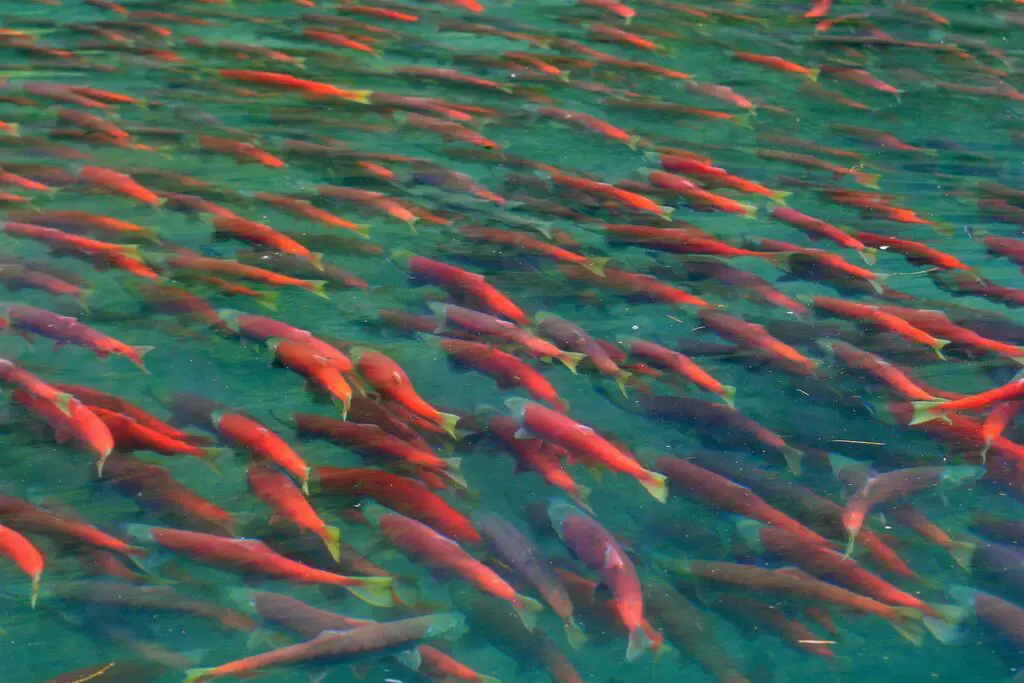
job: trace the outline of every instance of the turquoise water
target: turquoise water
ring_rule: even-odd
[[[566,494],[517,463],[484,422],[527,391],[449,362],[438,337],[460,335],[436,317],[421,334],[390,327],[382,309],[433,317],[432,303],[455,303],[498,314],[465,290],[409,277],[410,253],[480,274],[533,319],[520,327],[555,342],[539,313],[555,314],[612,345],[632,336],[682,351],[737,395],[731,422],[643,414],[651,395],[725,402],[682,378],[653,376],[636,355],[616,362],[631,373],[622,394],[587,346],[577,374],[498,335],[470,336],[514,355],[549,381],[574,421],[599,431],[623,458],[653,470],[664,456],[744,463],[843,507],[854,495],[834,476],[828,454],[851,458],[882,473],[920,466],[980,465],[980,427],[1014,408],[1005,400],[960,413],[954,436],[889,416],[906,395],[822,351],[838,338],[902,368],[923,386],[968,395],[1008,383],[1019,368],[1012,351],[992,353],[955,339],[944,359],[885,324],[827,312],[809,297],[945,312],[955,323],[1005,345],[1023,344],[1020,266],[986,251],[985,237],[1020,238],[1020,13],[1012,2],[835,3],[824,19],[803,18],[809,4],[636,2],[628,24],[609,7],[533,2],[487,3],[480,14],[454,3],[83,3],[0,4],[0,163],[5,232],[0,238],[4,302],[67,316],[132,346],[150,346],[143,372],[122,355],[102,359],[86,345],[18,322],[14,307],[0,355],[49,384],[74,384],[118,396],[166,421],[174,394],[195,393],[262,422],[313,468],[311,506],[354,549],[395,579],[402,605],[374,608],[338,589],[271,579],[141,541],[139,555],[108,554],[118,576],[88,563],[96,551],[51,527],[78,516],[118,539],[135,542],[142,526],[228,534],[175,508],[150,481],[141,496],[108,470],[100,477],[90,449],[40,419],[46,406],[5,405],[1,493],[57,513],[58,520],[0,510],[0,525],[21,533],[46,558],[37,606],[29,606],[30,581],[13,561],[0,561],[3,681],[166,681],[303,639],[253,611],[249,591],[273,591],[348,617],[388,621],[450,611],[464,615],[466,627],[429,641],[481,675],[505,681],[945,681],[1010,681],[1018,671],[1022,629],[1001,630],[956,587],[967,586],[1024,607],[1013,542],[977,524],[981,513],[1018,518],[1020,478],[1012,479],[1021,428],[1011,415],[978,483],[917,489],[876,503],[865,524],[904,560],[915,577],[896,575],[858,544],[853,560],[946,616],[936,638],[918,612],[905,616],[921,639],[910,643],[881,618],[787,589],[776,592],[691,575],[698,561],[720,561],[778,571],[794,564],[746,541],[741,514],[676,482],[662,505],[631,478],[536,431],[576,483],[589,488],[593,515],[636,567],[652,628],[667,639],[658,654],[626,661],[627,636],[601,587],[591,599],[570,590],[588,644],[573,650],[549,605],[530,634],[502,602],[404,552],[346,509],[358,504],[372,521],[383,512],[362,501],[321,490],[317,467],[371,467],[433,484],[454,515],[498,514],[532,538],[545,564],[600,583],[603,566],[589,566],[555,534],[544,509]],[[426,441],[433,456],[461,458],[460,473],[439,480],[405,464],[295,433],[291,415],[304,412],[341,419],[340,409],[275,360],[267,345],[146,299],[154,283],[199,296],[213,308],[269,317],[313,334],[352,356],[369,347],[398,363],[425,402],[461,417],[454,439],[399,408],[365,372],[343,371],[365,409],[371,405]],[[267,455],[194,424],[185,428],[214,449],[212,466],[188,455],[165,456],[118,437],[110,465],[134,456],[230,514],[238,538],[262,539],[289,558],[344,575],[363,571],[335,564],[314,535],[280,521],[247,484],[246,470]],[[880,249],[874,265],[834,239],[816,239],[771,217],[773,198],[723,185],[714,175],[683,174],[716,196],[682,195],[647,185],[648,173],[671,154],[689,154],[741,181],[788,193],[786,205],[840,229],[914,241],[964,262],[961,271]],[[707,301],[707,308],[760,326],[814,363],[809,374],[779,360],[769,341],[715,335],[693,305],[678,305],[615,286],[615,271],[646,275]],[[174,200],[155,206],[89,180],[92,166],[127,174],[147,189],[202,198],[277,233],[255,241],[217,235],[210,209],[183,212]],[[451,680],[373,650],[356,662],[267,669],[263,681]],[[349,272],[361,285],[329,284],[325,299],[297,287],[180,268],[181,249],[221,261],[238,258],[309,282]],[[208,616],[134,604],[127,591],[106,606],[71,598],[121,580],[240,614],[241,626],[225,629]],[[687,242],[683,255],[608,239],[607,224],[704,231],[714,247]],[[470,240],[460,227],[501,229],[609,266],[606,276],[583,273],[529,246]],[[767,305],[753,288],[695,274],[711,262],[761,277],[790,303]],[[823,535],[841,553],[847,534],[738,476],[769,504]],[[543,596],[489,546],[463,543],[465,549],[528,597]],[[325,224],[260,199],[273,192],[359,225],[360,232]],[[742,414],[803,453],[801,472],[790,472],[782,450],[744,432]],[[135,234],[53,217],[60,210],[118,219],[145,229]],[[807,265],[824,252],[871,271],[838,279]],[[153,272],[142,276],[97,260],[111,244],[139,245],[125,257]],[[290,75],[309,82],[290,87],[233,80],[227,69]],[[947,536],[917,534],[890,508],[910,504]],[[82,296],[59,295],[23,278],[45,272],[81,287]],[[372,202],[333,200],[317,191],[324,184],[380,193]],[[861,208],[879,200],[916,213],[916,225]],[[723,258],[727,249],[770,250],[762,238],[788,242],[782,253]],[[282,233],[317,254],[281,260]],[[672,221],[623,203],[645,198],[672,210]],[[787,68],[739,60],[736,51],[789,60]],[[328,44],[312,30],[359,42],[373,53]],[[983,550],[999,542],[1015,561],[1002,568]],[[834,634],[807,614],[807,606],[830,610]],[[408,68],[446,69],[489,82],[459,83],[449,72],[413,73]],[[310,95],[324,84],[360,92],[348,97]],[[297,143],[338,146],[334,155],[303,154]],[[25,238],[13,222],[61,229]],[[701,91],[725,85],[753,106]],[[391,206],[419,214],[413,227],[383,210]],[[866,192],[854,207],[836,200],[838,190]],[[727,199],[741,202],[746,216],[709,206]],[[682,636],[665,610],[708,640]],[[1013,289],[953,296],[978,283]],[[733,677],[699,662],[715,652]],[[812,159],[768,159],[766,151],[812,155]],[[574,121],[557,120],[544,107],[574,111]],[[398,109],[384,95],[423,98]],[[108,244],[67,245],[76,233]],[[472,130],[499,147],[472,145]],[[778,616],[757,620],[752,603]],[[581,190],[579,178],[606,184]]]

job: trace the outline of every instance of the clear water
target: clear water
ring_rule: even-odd
[[[377,309],[394,308],[425,316],[444,291],[411,283],[396,250],[405,250],[479,272],[531,315],[548,310],[604,340],[633,335],[671,346],[681,340],[717,342],[689,309],[631,297],[565,278],[554,261],[521,250],[467,241],[454,225],[500,226],[497,206],[463,192],[416,183],[409,164],[388,164],[398,179],[381,183],[348,159],[330,162],[281,152],[289,140],[334,141],[358,152],[406,155],[459,172],[514,202],[503,210],[570,235],[581,253],[611,257],[619,268],[661,277],[753,323],[795,320],[730,285],[686,282],[671,255],[605,243],[599,224],[540,213],[525,202],[534,196],[607,222],[662,224],[593,196],[553,191],[547,171],[466,155],[471,146],[443,139],[380,107],[326,100],[225,81],[218,68],[276,71],[350,88],[434,98],[494,109],[471,123],[511,156],[610,183],[643,180],[658,143],[704,155],[732,173],[791,193],[791,207],[840,226],[922,242],[958,258],[995,284],[1020,288],[1019,267],[985,253],[982,235],[1018,236],[1021,229],[977,208],[979,180],[1020,188],[1020,98],[951,92],[941,84],[1015,88],[1023,16],[1012,3],[940,1],[915,5],[948,19],[948,26],[892,2],[838,2],[828,16],[866,13],[865,23],[817,32],[802,3],[636,3],[632,25],[598,9],[548,2],[489,3],[481,16],[440,2],[402,6],[421,20],[409,24],[292,3],[125,3],[127,11],[157,11],[210,22],[196,25],[157,15],[90,35],[88,30],[133,17],[70,0],[63,4],[2,2],[0,29],[25,33],[0,40],[5,86],[0,121],[20,125],[20,137],[0,135],[0,164],[30,177],[29,163],[78,174],[82,166],[161,169],[200,178],[227,192],[203,195],[247,218],[302,237],[330,263],[367,280],[369,289],[332,289],[329,301],[280,286],[276,312],[214,288],[189,285],[213,305],[277,318],[331,340],[382,350],[404,368],[419,394],[436,406],[468,415],[522,393],[474,372],[457,372],[431,340],[380,328]],[[42,260],[89,280],[88,309],[32,288],[8,291],[5,299],[71,316],[132,345],[151,345],[146,376],[121,356],[102,361],[88,349],[13,334],[0,337],[0,354],[51,382],[80,384],[114,394],[166,418],[160,402],[178,391],[201,394],[259,418],[289,441],[310,466],[360,466],[359,455],[326,442],[300,439],[278,419],[302,411],[338,416],[330,405],[312,402],[299,376],[274,366],[268,350],[142,306],[141,278],[52,253],[43,243],[0,236],[2,256]],[[39,606],[28,609],[28,580],[11,563],[2,562],[3,681],[45,681],[83,667],[117,666],[60,680],[180,680],[183,668],[215,665],[289,641],[219,628],[208,619],[120,607],[87,607],[59,599],[65,582],[91,578],[79,561],[83,550],[28,531],[47,558]],[[719,646],[750,681],[1009,681],[1018,670],[1020,646],[965,613],[954,642],[910,644],[880,619],[832,609],[838,636],[805,621],[836,655],[832,660],[796,650],[770,628],[712,610],[719,586],[684,580],[676,586],[696,601]],[[977,462],[977,448],[881,421],[868,410],[887,393],[824,356],[810,331],[788,342],[823,364],[815,381],[797,379],[746,351],[696,360],[715,377],[736,388],[739,410],[810,453],[835,452],[887,470],[916,465]],[[771,568],[780,564],[744,548],[731,516],[676,494],[662,507],[628,477],[571,464],[572,477],[591,488],[595,517],[627,546],[645,585],[666,579],[658,558],[723,559]],[[3,433],[2,492],[36,502],[65,504],[100,528],[120,535],[128,524],[174,525],[160,510],[143,509],[96,476],[89,454],[55,442],[51,430],[13,405]],[[733,449],[728,429],[645,418],[622,407],[614,386],[588,369],[575,376],[558,364],[533,363],[571,406],[570,416],[629,448],[642,463],[703,448]],[[28,209],[85,211],[133,222],[158,234],[161,242],[141,244],[143,257],[159,269],[175,246],[226,259],[248,245],[214,239],[207,218],[147,206],[76,183],[49,193],[0,187],[32,199]],[[476,433],[468,416],[459,443],[433,442],[461,457],[469,493],[441,492],[461,512],[498,512],[525,530],[530,509],[561,494],[533,473],[515,473],[510,455]],[[584,621],[590,644],[572,652],[556,616],[547,608],[538,626],[587,682],[714,680],[682,643],[670,641],[662,657],[625,661],[626,638],[606,614]],[[744,116],[744,109],[687,90],[683,80],[593,61],[569,51],[441,28],[455,18],[579,41],[616,57],[683,71],[698,83],[727,85],[758,103],[749,125],[609,106],[606,96],[645,97]],[[950,230],[873,219],[828,201],[806,182],[858,189],[850,179],[760,158],[757,148],[791,149],[767,136],[785,136],[858,153],[893,202]],[[407,224],[353,204],[315,200],[322,207],[367,227],[380,255],[363,255],[323,240],[351,234],[287,214],[251,197],[257,191],[309,197],[324,183],[372,190],[451,218],[450,225]],[[153,557],[138,569],[143,579],[225,607],[242,586],[278,591],[345,615],[388,620],[409,612],[377,610],[337,593],[221,572],[194,562]],[[287,523],[268,528],[269,508],[246,489],[244,452],[221,455],[217,474],[196,458],[135,454],[236,516],[241,537],[284,536],[294,549],[302,542]],[[922,579],[918,582],[895,579],[865,559],[865,565],[930,603],[953,604],[944,588],[965,584],[1016,601],[1012,580],[967,574],[942,549],[881,515],[868,520]],[[1008,381],[1016,368],[999,357],[934,359],[913,346],[846,321],[829,321],[847,331],[868,330],[858,341],[933,386],[964,394]],[[461,583],[405,560],[365,527],[349,523],[339,498],[313,495],[315,509],[330,523],[341,523],[345,540],[418,589],[423,609],[465,609],[474,594]],[[676,216],[735,246],[749,237],[768,237],[832,251],[860,265],[856,253],[825,240],[816,241],[766,216],[774,205],[760,196],[721,192],[759,207],[757,218],[695,210],[680,199],[652,194]],[[1020,511],[1015,488],[985,482],[945,492],[914,495],[912,504],[953,537],[966,533],[973,514],[988,511],[1014,520]],[[968,307],[1020,324],[1020,313],[990,298],[951,296],[898,254],[881,252],[874,269],[915,308]],[[551,679],[544,662],[502,652],[487,625],[470,618],[468,633],[440,646],[480,673],[507,682]],[[818,85],[871,107],[865,112],[814,95],[808,78],[735,61],[733,50],[776,55],[810,67],[836,63],[864,69],[903,92],[899,98],[823,73]],[[310,12],[349,17],[383,28],[372,56],[303,39],[302,28],[328,28],[299,17]],[[367,665],[268,671],[263,680],[416,680],[419,675],[387,658],[370,658]],[[821,457],[806,457],[806,472],[794,479],[777,452],[745,448],[743,458],[842,505],[845,495]],[[32,81],[84,85],[130,95],[145,102],[92,110],[21,92]],[[797,279],[762,258],[730,261],[794,296],[823,294],[874,304],[880,300]],[[590,114],[651,142],[636,149],[576,126],[559,125],[535,111],[545,104]],[[132,134],[127,146],[61,134],[82,129],[57,120],[60,106],[103,117]],[[200,150],[197,133],[248,142],[286,160],[284,168],[269,168]],[[510,85],[507,93],[390,72],[407,65],[453,69]],[[504,52],[526,51],[572,72],[568,81],[545,80],[510,67]],[[591,22],[622,28],[654,40],[663,48],[652,53],[587,37]],[[829,44],[828,36],[866,36],[871,29],[902,41],[963,46],[962,54],[911,46]],[[875,128],[933,153],[904,152],[847,136],[836,125]],[[542,552],[557,565],[597,580],[551,533],[535,529]],[[301,67],[237,48],[202,50],[192,40],[267,47],[306,59]],[[805,602],[734,589],[799,619]],[[712,542],[666,540],[662,526],[701,528]],[[642,381],[657,393],[714,397],[689,386]],[[142,660],[153,670],[116,678],[127,662]],[[89,156],[69,160],[44,147],[52,142]],[[855,162],[811,151],[844,168]],[[504,572],[488,552],[473,552]],[[34,53],[35,46],[69,53]],[[584,82],[607,93],[573,87]]]

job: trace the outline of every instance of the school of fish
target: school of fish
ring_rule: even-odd
[[[7,664],[25,655],[11,683],[131,683],[228,680],[489,683],[501,680],[604,681],[1017,680],[1024,644],[1024,317],[1024,90],[1024,3],[1020,0],[799,0],[494,2],[490,0],[33,0],[0,8],[0,383],[5,390],[0,471],[0,625]]]

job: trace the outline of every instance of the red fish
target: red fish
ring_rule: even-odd
[[[330,364],[340,372],[344,373],[351,372],[354,368],[352,361],[343,353],[332,345],[318,338],[310,332],[268,317],[249,314],[229,309],[221,309],[218,314],[225,325],[244,337],[265,343],[273,339],[283,339],[306,345],[318,355],[328,360]]]
[[[761,325],[749,322],[716,310],[702,309],[697,314],[701,321],[722,337],[734,341],[766,356],[771,360],[779,362],[785,368],[806,375],[813,375],[818,366],[817,362],[805,356],[795,349],[772,335]]]
[[[321,467],[316,470],[321,492],[343,495],[356,500],[369,498],[386,507],[407,517],[420,521],[457,542],[476,544],[481,542],[480,534],[469,519],[417,481],[379,470],[351,468]]]
[[[577,483],[561,462],[561,451],[538,439],[532,438],[523,438],[519,431],[519,424],[514,418],[502,415],[490,415],[486,421],[487,431],[499,439],[502,444],[516,460],[516,471],[535,471],[549,484],[565,492],[582,508],[589,511],[590,507],[587,501],[591,492],[589,488]]]
[[[31,588],[30,605],[34,610],[37,600],[41,578],[45,563],[42,553],[27,539],[16,531],[0,524],[0,553],[16,565],[30,578],[32,583]]]
[[[947,401],[919,401],[913,403],[914,413],[910,423],[911,425],[942,418],[943,416],[954,412],[979,410],[1008,401],[1014,401],[1024,397],[1024,377],[1018,376],[1009,382],[998,387],[982,392]]]
[[[132,179],[130,175],[106,168],[94,166],[86,166],[81,169],[79,176],[82,181],[110,193],[127,197],[135,200],[141,203],[156,207],[161,206],[165,201],[152,191]]]
[[[274,72],[230,69],[221,69],[218,74],[223,78],[230,80],[262,86],[296,91],[314,97],[334,97],[361,103],[367,103],[370,91],[345,89],[329,84],[310,80],[302,79],[286,74]]]
[[[626,654],[627,661],[633,661],[650,649],[657,651],[661,643],[661,638],[644,618],[643,598],[640,583],[633,563],[612,535],[595,520],[570,504],[555,501],[549,505],[547,513],[558,536],[589,569],[599,573],[603,585],[608,587],[612,595],[614,610],[629,633],[629,643]]]
[[[279,436],[264,425],[249,416],[227,410],[214,410],[208,417],[219,437],[231,446],[248,451],[255,457],[275,464],[301,482],[303,491],[308,493],[308,481],[310,468],[300,456]]]
[[[325,438],[353,451],[380,457],[396,460],[408,466],[431,471],[443,472],[450,478],[454,476],[451,472],[458,469],[459,461],[455,459],[443,459],[433,452],[428,446],[407,440],[386,430],[377,424],[367,424],[350,421],[348,422],[316,415],[300,413],[294,415],[296,432],[300,435]]]
[[[364,347],[356,347],[350,351],[357,371],[362,379],[375,391],[383,397],[401,404],[415,414],[439,426],[454,438],[456,426],[459,420],[458,416],[439,411],[419,396],[405,372],[396,362],[380,352]]]
[[[611,470],[633,476],[658,502],[665,502],[668,493],[665,476],[644,468],[632,457],[603,438],[592,428],[575,421],[560,413],[535,403],[521,399],[509,399],[505,402],[519,423],[523,434],[533,436],[563,448],[583,459]]]
[[[804,544],[828,546],[828,540],[789,516],[776,509],[745,487],[723,476],[703,468],[685,459],[665,456],[658,459],[656,465],[658,470],[667,476],[671,490],[680,492],[685,496],[716,509],[747,517],[785,530],[800,538]]]
[[[7,359],[0,357],[0,382],[13,386],[23,391],[32,398],[51,403],[61,412],[68,416],[72,414],[72,395],[46,383],[36,376]]]
[[[896,470],[868,477],[864,483],[846,503],[843,514],[843,523],[849,535],[846,556],[852,552],[856,538],[866,518],[873,508],[879,505],[923,491],[939,487],[965,485],[969,484],[985,474],[985,468],[970,466],[921,466]],[[830,458],[836,471],[845,465],[845,460],[833,454]]]
[[[201,533],[168,528],[133,525],[129,530],[133,537],[201,563],[244,574],[269,577],[301,584],[319,584],[341,586],[360,599],[377,606],[392,606],[391,577],[349,577],[311,567],[278,554],[261,541],[215,536]]]
[[[630,355],[681,377],[707,391],[721,397],[727,405],[734,408],[735,387],[722,384],[690,358],[680,353],[651,342],[631,337],[627,337],[619,339],[626,347]]]
[[[774,70],[806,76],[812,80],[817,80],[819,73],[819,69],[809,68],[791,61],[775,56],[759,54],[747,52],[732,52],[733,59],[750,63]]]
[[[304,343],[283,339],[269,339],[268,346],[275,355],[275,362],[302,376],[312,385],[326,391],[340,406],[343,416],[347,415],[351,402],[353,393],[352,388],[342,374],[329,358],[319,355],[315,349]]]
[[[521,387],[537,400],[544,401],[564,411],[567,410],[567,404],[558,394],[554,388],[541,374],[514,356],[486,344],[476,342],[451,339],[439,339],[437,345],[455,361],[492,377],[496,380],[499,389]]]
[[[97,475],[102,476],[104,463],[114,448],[115,442],[110,430],[96,414],[77,399],[71,397],[61,405],[24,390],[16,389],[12,395],[13,399],[48,424],[54,431],[54,438],[60,444],[72,438],[97,459]]]
[[[949,344],[949,340],[939,339],[916,327],[899,317],[874,306],[846,301],[828,297],[813,297],[810,302],[817,308],[842,317],[864,322],[881,327],[913,342],[923,344],[934,349],[939,358],[945,358],[940,351]]]
[[[525,626],[532,630],[536,622],[536,613],[542,610],[542,605],[532,598],[520,594],[494,571],[464,550],[458,543],[423,523],[402,515],[382,509],[374,512],[376,526],[388,542],[406,556],[431,568],[447,572],[463,580],[483,592],[509,603],[516,611]]]
[[[338,528],[326,524],[288,477],[271,465],[264,463],[253,463],[248,468],[247,479],[250,489],[273,509],[276,518],[287,520],[297,525],[300,529],[307,530],[321,538],[336,563],[340,556],[340,532]]]
[[[440,324],[434,332],[445,335],[452,330],[461,330],[497,341],[506,342],[521,348],[532,357],[544,360],[555,358],[564,363],[574,374],[578,362],[584,358],[583,354],[568,352],[548,341],[536,336],[508,321],[467,308],[434,302],[429,305],[441,318]]]
[[[113,354],[124,356],[149,375],[141,357],[155,347],[147,346],[132,346],[96,330],[82,323],[76,318],[64,316],[29,306],[12,304],[6,307],[7,318],[12,329],[26,337],[30,332],[54,339],[58,347],[70,343],[92,349],[101,359]]]
[[[581,354],[588,359],[600,373],[614,379],[624,395],[626,383],[632,374],[622,369],[599,342],[576,324],[543,311],[537,317],[539,331],[556,342],[562,348]]]
[[[212,219],[212,225],[215,232],[232,237],[236,239],[281,252],[298,256],[308,260],[320,270],[322,262],[322,255],[311,251],[296,240],[278,231],[267,225],[241,218],[229,218],[215,215]]]
[[[404,252],[400,252],[394,255],[405,261],[413,277],[424,280],[443,288],[458,299],[524,326],[530,322],[526,314],[509,298],[485,280],[484,276],[438,261]]]

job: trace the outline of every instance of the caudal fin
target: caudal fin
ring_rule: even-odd
[[[630,634],[626,655],[626,659],[631,662],[636,660],[646,652],[651,649],[652,643],[642,626],[637,626]]]
[[[574,618],[570,618],[565,624],[565,631],[567,639],[572,649],[577,650],[587,643],[588,638]]]
[[[332,558],[337,564],[340,560],[340,531],[336,526],[324,525],[321,537],[324,542],[326,547]]]
[[[195,669],[190,669],[186,671],[186,677],[184,683],[199,683],[202,681],[207,680],[210,676],[210,672],[214,670],[211,668],[199,668]]]
[[[394,603],[394,597],[391,589],[392,577],[365,577],[360,579],[358,584],[345,586],[354,596],[373,606],[384,607],[392,607]]]
[[[639,480],[642,486],[657,500],[663,504],[667,501],[668,493],[667,478],[662,474],[651,471],[645,471],[643,478]]]
[[[976,547],[975,543],[964,541],[953,541],[950,545],[949,552],[960,567],[967,572],[971,572],[972,562]]]
[[[563,352],[557,359],[564,364],[573,374],[577,374],[577,366],[586,357],[585,354],[570,352]]]
[[[330,296],[325,290],[327,282],[323,280],[307,280],[303,286],[306,289],[318,297],[330,300]]]
[[[606,257],[593,257],[595,258],[590,258],[580,264],[583,268],[600,277],[604,277],[606,267],[610,259]]]
[[[460,418],[456,415],[445,413],[439,413],[440,419],[439,426],[454,439],[457,440],[456,427]]]
[[[946,401],[915,401],[911,403],[913,413],[909,425],[915,425],[931,421],[942,417],[941,411],[937,409]]]
[[[920,646],[923,642],[925,629],[921,619],[921,615],[918,611],[911,608],[902,608],[898,607],[893,609],[894,613],[893,617],[889,619],[889,623],[896,629],[899,634],[915,645]]]
[[[537,625],[537,613],[543,610],[543,606],[538,601],[527,596],[517,595],[513,606],[517,614],[524,625],[531,633]]]
[[[729,408],[735,409],[735,402],[736,388],[729,385],[723,385],[723,391],[720,396]]]

